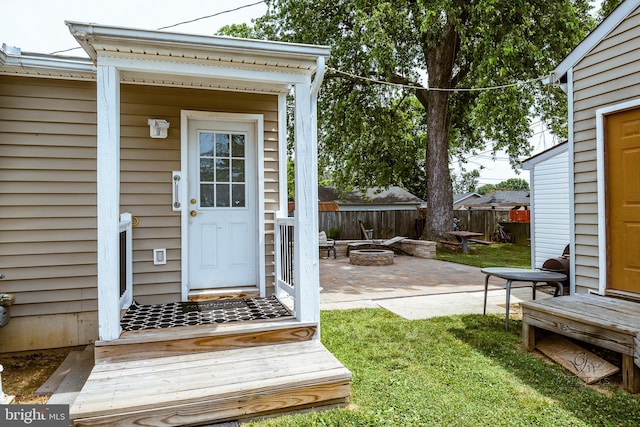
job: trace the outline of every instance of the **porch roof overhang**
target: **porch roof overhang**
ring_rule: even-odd
[[[95,80],[96,76],[95,69],[90,59],[66,56],[58,56],[35,53],[22,52],[20,48],[6,45],[4,42],[0,48],[0,74],[22,76],[35,76],[49,78],[54,78],[76,80]]]
[[[118,68],[121,82],[137,84],[190,87],[275,93],[289,92],[292,84],[308,82],[318,68],[318,64],[330,55],[330,47],[213,36],[207,36],[120,27],[67,21],[67,25],[71,33],[96,65],[106,65]]]

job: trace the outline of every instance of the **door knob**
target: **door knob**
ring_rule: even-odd
[[[199,213],[195,210],[191,210],[190,212],[190,216],[192,217],[196,217],[198,214]]]

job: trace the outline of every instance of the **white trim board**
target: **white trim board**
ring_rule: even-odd
[[[188,125],[190,120],[221,120],[229,122],[238,122],[251,123],[255,124],[257,151],[257,222],[258,264],[256,282],[261,296],[266,296],[266,288],[265,277],[266,273],[265,246],[264,177],[264,116],[260,114],[247,114],[181,110],[181,165],[182,177],[179,191],[183,198],[187,196],[188,181]],[[189,205],[185,199],[181,201],[181,293],[183,301],[187,301],[189,293],[188,278],[188,227]]]
[[[607,237],[606,230],[607,232],[606,222],[607,222],[605,193],[606,185],[604,147],[605,149],[605,116],[623,111],[640,107],[640,99],[620,103],[596,110],[596,127],[597,183],[598,223],[599,290],[601,296],[605,293],[607,281],[607,254],[606,249]]]

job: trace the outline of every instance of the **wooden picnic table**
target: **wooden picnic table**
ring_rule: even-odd
[[[450,231],[446,233],[453,236],[460,237],[462,244],[462,253],[468,253],[468,240],[475,237],[484,236],[484,234],[482,233],[467,231]]]

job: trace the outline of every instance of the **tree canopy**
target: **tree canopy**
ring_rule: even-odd
[[[443,235],[451,225],[452,185],[449,169],[450,154],[463,156],[489,147],[493,150],[504,149],[513,162],[530,153],[531,117],[541,117],[558,136],[565,136],[566,104],[564,94],[557,88],[542,85],[539,80],[548,74],[582,39],[594,23],[587,0],[401,0],[385,1],[363,0],[266,0],[268,13],[256,21],[253,37],[332,46],[332,52],[319,102],[319,165],[339,187],[363,187],[399,185],[425,197],[429,209],[424,237],[433,239]],[[416,183],[425,191],[415,191]]]
[[[494,192],[500,190],[523,191],[530,191],[529,183],[525,180],[520,178],[510,178],[497,184],[486,184],[477,188],[476,192],[482,195]]]

